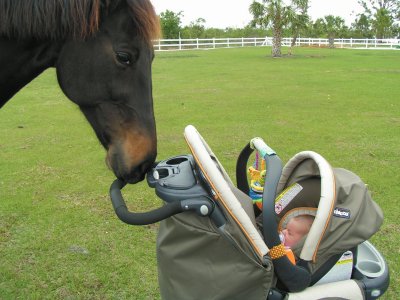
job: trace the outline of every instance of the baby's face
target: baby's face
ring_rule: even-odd
[[[284,245],[288,247],[292,247],[300,241],[304,235],[308,233],[309,228],[305,223],[298,220],[294,218],[292,218],[288,223],[286,227],[282,232],[284,236]]]

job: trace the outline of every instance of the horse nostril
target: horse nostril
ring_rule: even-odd
[[[151,161],[146,161],[140,165],[140,169],[142,173],[147,173],[153,164],[154,161],[153,160]]]
[[[127,182],[132,183],[136,183],[143,180],[148,170],[151,168],[156,157],[156,151],[152,150],[152,148],[141,148],[129,147],[124,143],[118,141],[110,145],[107,154],[106,162],[108,166],[110,166],[117,178],[119,178]],[[147,152],[143,151],[147,149]]]
[[[130,173],[123,176],[125,181],[132,184],[139,182],[145,179],[145,176],[148,171],[149,171],[153,164],[154,160],[148,160],[144,162],[132,169]]]

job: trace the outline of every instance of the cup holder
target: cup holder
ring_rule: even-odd
[[[186,156],[177,156],[161,162],[154,168],[153,177],[157,180],[162,179],[179,174],[179,168],[184,167],[183,164],[181,167],[180,165],[186,162],[189,162],[189,158]]]
[[[186,157],[174,157],[174,158],[167,160],[165,163],[169,165],[178,165],[182,163],[183,162],[187,161],[189,159]]]
[[[155,179],[160,179],[168,177],[170,174],[169,169],[165,168],[159,168],[154,172],[158,172],[154,174],[158,174],[156,175],[153,176],[158,178]]]
[[[364,275],[372,278],[379,277],[383,271],[382,266],[380,263],[372,260],[362,260],[364,261],[359,261],[357,264],[357,269]]]
[[[370,242],[366,241],[358,245],[358,256],[356,268],[365,276],[371,278],[376,278],[382,276],[386,272],[387,272],[386,268],[386,264],[382,256]]]

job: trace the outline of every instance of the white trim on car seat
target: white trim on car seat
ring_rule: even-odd
[[[297,154],[287,163],[283,169],[281,178],[278,185],[278,188],[285,186],[290,175],[297,166],[303,161],[307,159],[312,159],[317,165],[319,169],[321,180],[321,193],[318,208],[315,219],[309,232],[301,252],[300,258],[307,261],[315,261],[318,248],[326,230],[333,212],[336,199],[335,177],[331,165],[319,154],[312,151],[304,151]]]
[[[194,126],[188,125],[185,129],[184,134],[185,138],[196,161],[216,193],[217,193],[219,199],[224,206],[234,219],[235,219],[257,254],[260,255],[261,260],[269,251],[269,250],[260,234],[257,230],[230,188],[221,172],[225,172],[218,160],[217,161],[221,168],[221,171],[217,167],[211,156],[215,157],[210,148]]]

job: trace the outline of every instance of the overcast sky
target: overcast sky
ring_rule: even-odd
[[[182,11],[184,16],[181,18],[183,26],[187,25],[199,18],[204,18],[206,21],[206,27],[226,28],[227,27],[243,27],[248,24],[252,18],[248,9],[253,0],[151,0],[158,14],[168,9],[175,12]],[[361,13],[362,9],[358,4],[358,0],[309,0],[309,14],[314,21],[318,18],[331,14],[342,17],[346,21],[346,25],[351,25],[355,18],[357,13]]]

